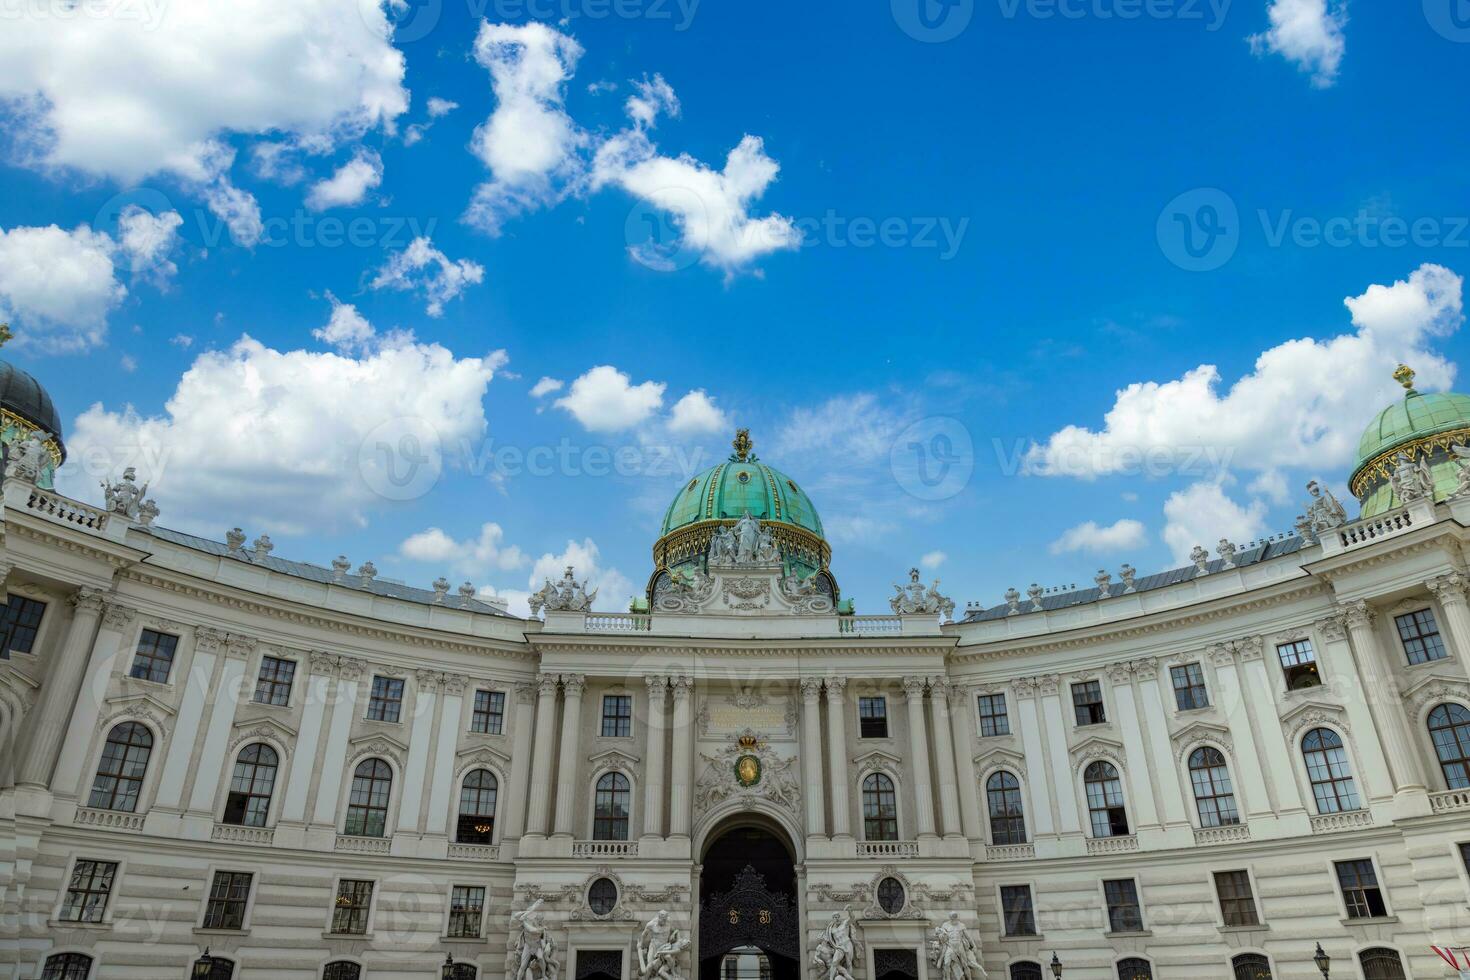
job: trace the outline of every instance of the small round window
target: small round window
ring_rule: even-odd
[[[896,915],[903,909],[905,902],[905,893],[902,883],[894,877],[885,877],[879,882],[877,890],[877,901],[882,911],[890,915]]]
[[[740,471],[737,476],[738,481],[742,484],[747,484],[750,480],[750,474],[746,471]]]
[[[588,905],[596,915],[605,915],[611,912],[616,905],[618,895],[616,886],[609,878],[597,878],[591,885],[588,892]]]

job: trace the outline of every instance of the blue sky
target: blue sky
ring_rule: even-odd
[[[1289,530],[1313,475],[1343,496],[1357,433],[1394,391],[1392,364],[1410,359],[1426,389],[1452,386],[1462,349],[1459,277],[1470,267],[1469,136],[1459,119],[1470,41],[1449,0],[1337,7],[1320,0],[986,0],[855,5],[599,0],[422,0],[386,13],[353,0],[176,6],[165,0],[109,0],[91,17],[25,16],[0,47],[14,71],[0,85],[10,119],[0,182],[0,306],[18,336],[4,355],[46,382],[63,412],[74,461],[63,485],[90,499],[102,474],[131,462],[152,480],[163,523],[220,538],[231,525],[272,535],[278,554],[326,564],[339,552],[420,586],[443,574],[519,598],[535,575],[571,559],[603,580],[609,608],[644,583],[662,509],[696,465],[723,459],[735,424],[751,428],[759,453],[808,488],[830,529],[837,579],[863,612],[883,612],[890,584],[921,559],[955,599],[996,603],[1007,586],[1089,584],[1098,567],[1166,568],[1191,545]],[[441,440],[442,470],[433,484],[386,492],[366,459],[407,435]],[[964,455],[934,487],[918,477],[909,443]],[[604,474],[592,446],[623,453],[623,471]],[[516,455],[550,451],[554,461],[533,473]],[[533,397],[543,377],[563,386]]]

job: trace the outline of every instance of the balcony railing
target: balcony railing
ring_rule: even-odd
[[[225,824],[216,824],[211,834],[212,840],[270,846],[273,841],[274,832],[273,828],[250,827]]]
[[[855,615],[838,617],[839,632],[843,634],[869,635],[878,634],[899,634],[903,632],[902,618],[895,615],[886,615],[860,616]]]
[[[1316,834],[1338,833],[1372,825],[1372,813],[1366,809],[1334,813],[1313,815],[1310,819],[1312,832]]]
[[[586,616],[585,629],[589,632],[648,632],[651,628],[651,616],[644,614],[590,613]]]
[[[1234,824],[1215,827],[1194,829],[1194,838],[1196,845],[1208,845],[1250,840],[1251,834],[1248,826],[1244,824]]]
[[[902,858],[911,857],[917,857],[919,853],[918,843],[914,841],[859,841],[857,845],[857,854],[861,857]]]
[[[1137,851],[1139,847],[1138,838],[1134,835],[1100,838],[1087,838],[1087,852],[1091,855],[1099,855]]]
[[[470,844],[466,843],[449,843],[448,858],[475,861],[499,861],[499,845]]]
[[[637,857],[639,848],[637,841],[584,840],[572,842],[572,856],[576,858],[612,858]]]
[[[1335,530],[1342,547],[1346,549],[1355,547],[1408,531],[1414,526],[1414,519],[1408,508],[1401,508],[1374,517],[1349,524]]]
[[[386,838],[365,837],[344,835],[339,834],[336,838],[334,849],[343,852],[369,854],[388,854],[390,850],[390,841]]]
[[[1429,794],[1431,808],[1434,813],[1444,813],[1470,809],[1470,788]]]
[[[70,524],[96,532],[103,532],[106,528],[109,516],[107,512],[78,502],[57,494],[38,488],[32,488],[26,503],[28,509],[44,515],[57,522]]]
[[[1031,843],[1004,845],[986,845],[986,856],[988,861],[1004,861],[1030,859],[1035,858],[1035,846]]]
[[[101,827],[120,830],[139,831],[143,830],[144,818],[142,814],[103,809],[81,808],[75,812],[74,823],[78,825]]]

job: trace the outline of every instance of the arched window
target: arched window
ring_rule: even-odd
[[[1126,836],[1130,833],[1121,784],[1117,770],[1110,762],[1098,761],[1090,764],[1084,772],[1084,782],[1092,833],[1095,838]]]
[[[360,762],[354,773],[343,834],[351,836],[380,837],[385,836],[392,781],[392,771],[389,765],[381,759],[369,758]]]
[[[140,723],[129,722],[116,725],[108,735],[88,802],[88,807],[130,812],[135,811],[153,745],[153,737],[150,731]]]
[[[360,980],[361,974],[361,966],[353,961],[340,960],[327,963],[323,971],[322,980]]]
[[[881,773],[873,773],[865,778],[862,785],[862,800],[864,824],[864,839],[868,841],[898,841],[898,827],[895,789],[891,778]]]
[[[233,980],[235,969],[234,961],[218,956],[211,956],[209,973],[202,975],[205,980]],[[199,973],[191,973],[190,977],[201,977]]]
[[[1459,704],[1450,703],[1438,706],[1429,714],[1428,727],[1448,788],[1455,789],[1470,787],[1470,710]]]
[[[1318,728],[1308,732],[1302,743],[1303,754],[1319,814],[1360,809],[1360,804],[1342,741],[1339,735],[1330,729]]]
[[[1015,775],[1003,770],[991,775],[986,782],[986,790],[992,845],[1006,845],[1027,843],[1023,805],[1019,781]]]
[[[1024,961],[1013,963],[1009,966],[1008,974],[1009,980],[1043,980],[1042,970],[1039,963]]]
[[[593,840],[627,840],[629,836],[629,820],[631,789],[629,780],[620,772],[609,772],[600,777],[596,785],[594,808]]]
[[[1117,972],[1118,980],[1153,980],[1151,965],[1148,960],[1138,957],[1131,957],[1119,961],[1117,965]]]
[[[491,844],[493,840],[494,820],[497,801],[498,783],[493,773],[485,769],[478,769],[468,773],[463,782],[459,802],[456,837],[457,842],[476,844]]]
[[[1194,793],[1201,827],[1214,827],[1238,824],[1240,820],[1225,759],[1219,750],[1210,746],[1204,746],[1194,751],[1189,758],[1189,772]]]
[[[223,817],[224,824],[262,827],[266,825],[278,764],[278,755],[273,748],[263,743],[255,743],[242,749],[236,760]]]
[[[88,980],[93,960],[89,956],[79,953],[63,953],[47,956],[42,975],[42,980]]]
[[[1365,950],[1358,955],[1365,980],[1407,980],[1399,953],[1393,949],[1380,947]]]
[[[1233,957],[1231,961],[1234,980],[1273,980],[1273,975],[1268,958],[1262,954],[1252,953],[1245,953]]]

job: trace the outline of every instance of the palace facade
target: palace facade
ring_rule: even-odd
[[[632,980],[643,972],[637,939],[660,910],[689,943],[668,960],[688,980],[942,980],[935,927],[965,925],[990,978],[1094,980],[1317,980],[1319,943],[1334,978],[1454,977],[1430,945],[1470,944],[1470,503],[1455,447],[1470,440],[1470,397],[1407,390],[1369,425],[1350,481],[1361,514],[1354,518],[1315,485],[1297,534],[1197,550],[1193,565],[1152,575],[1098,573],[1093,589],[1011,590],[999,605],[956,605],[915,573],[881,616],[843,598],[817,508],[792,478],[758,458],[743,432],[729,458],[676,490],[655,548],[646,597],[621,614],[590,611],[595,585],[568,573],[532,598],[538,618],[522,619],[441,579],[423,590],[377,578],[373,568],[291,562],[236,528],[217,541],[172,531],[130,476],[114,482],[101,509],[50,489],[65,450],[58,415],[39,383],[0,364],[6,453],[0,559],[4,621],[0,705],[0,978],[110,978]],[[544,960],[516,945],[529,910],[544,932]],[[851,926],[852,963],[838,963],[828,936]]]

